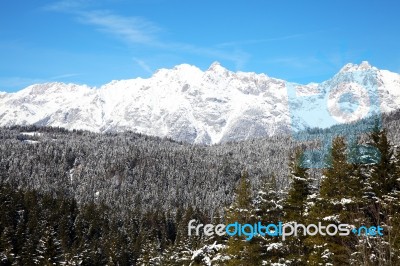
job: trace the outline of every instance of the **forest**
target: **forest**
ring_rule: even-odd
[[[301,143],[289,135],[207,146],[192,145],[129,132],[100,134],[83,131],[67,131],[63,129],[29,126],[15,126],[0,129],[0,176],[1,180],[0,261],[1,265],[349,265],[400,265],[400,154],[397,148],[400,138],[400,111],[383,116],[379,127],[375,119],[323,130],[314,128],[302,133]],[[299,236],[286,239],[256,236],[249,242],[240,237],[212,236],[187,236],[188,222],[193,219],[204,224],[239,222],[290,223],[346,223],[352,226],[382,226],[384,236],[351,235],[347,236]],[[326,167],[320,169],[310,169],[304,162],[305,151],[318,145],[318,139],[333,135],[328,155],[322,159]],[[370,124],[371,131],[360,135],[358,141],[375,149],[379,155],[375,157],[353,148],[343,136],[360,128],[364,129]],[[353,160],[362,157],[368,160]]]

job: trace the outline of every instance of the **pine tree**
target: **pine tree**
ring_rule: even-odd
[[[176,238],[173,246],[169,248],[165,251],[164,258],[163,262],[167,265],[185,265],[190,264],[191,259],[193,254],[193,251],[198,249],[201,245],[203,237],[202,235],[197,236],[193,231],[189,237],[188,232],[188,225],[190,221],[194,219],[195,223],[192,225],[197,225],[204,222],[200,213],[191,206],[186,209],[180,208],[176,216],[176,221],[177,227]]]
[[[46,226],[43,232],[43,236],[40,238],[36,253],[37,253],[37,262],[41,265],[51,265],[58,264],[63,262],[61,244],[57,237],[56,233],[51,226]]]
[[[226,212],[226,224],[236,223],[240,224],[254,224],[255,220],[254,211],[252,208],[251,187],[247,172],[244,172],[241,176],[238,186],[235,192],[235,198],[233,203]],[[226,253],[231,259],[229,260],[227,265],[257,265],[260,263],[259,246],[255,236],[250,240],[246,240],[244,235],[240,236],[235,235],[228,239]]]
[[[367,169],[367,182],[365,197],[367,204],[365,210],[367,221],[371,226],[379,226],[383,227],[385,233],[383,237],[378,237],[371,239],[363,239],[364,242],[369,242],[369,248],[364,250],[365,255],[371,263],[393,263],[393,260],[399,257],[399,251],[394,247],[400,240],[398,230],[394,230],[398,224],[398,217],[400,197],[400,183],[398,179],[400,171],[398,169],[396,157],[394,153],[393,146],[388,139],[386,129],[380,129],[377,124],[373,131],[369,136],[371,145],[376,149],[378,154],[377,159]]]
[[[275,176],[271,176],[262,186],[258,192],[253,204],[254,204],[254,208],[257,222],[261,222],[264,227],[270,224],[278,224],[281,220],[283,207],[280,193],[278,191]],[[260,256],[263,261],[263,264],[269,265],[273,263],[277,263],[282,256],[283,252],[283,244],[281,240],[278,236],[273,236],[274,232],[263,232],[267,235],[258,237],[254,240],[260,247]]]
[[[398,184],[396,172],[396,167],[394,153],[393,148],[387,137],[387,133],[385,129],[381,130],[376,126],[374,130],[370,135],[371,142],[370,144],[377,149],[378,153],[378,158],[377,162],[373,163],[370,169],[371,174],[370,179],[370,183],[372,187],[372,191],[377,201],[382,201],[383,197],[394,191],[399,189]]]
[[[313,186],[313,180],[309,177],[308,168],[304,167],[303,156],[303,152],[299,149],[297,149],[294,154],[289,165],[290,169],[290,179],[291,181],[289,191],[284,203],[284,222],[292,224],[296,223],[299,224],[305,224],[308,219],[308,214],[313,201],[311,195],[315,192],[315,188]],[[292,236],[284,242],[286,248],[285,261],[289,262],[293,265],[306,265],[308,251],[305,242],[306,237],[300,229],[296,236]]]
[[[137,261],[137,265],[145,266],[148,265],[160,265],[161,257],[160,258],[159,248],[159,244],[158,239],[153,238],[150,234],[145,234],[142,239],[143,239],[141,253]]]
[[[392,188],[392,195],[393,199],[392,212],[393,216],[390,219],[389,224],[392,225],[390,235],[388,234],[390,246],[391,246],[391,262],[395,265],[400,264],[400,151],[397,151],[395,162],[396,164],[396,169],[395,176],[397,177],[396,181],[396,185]]]
[[[310,212],[309,219],[309,223],[317,224],[319,221],[324,226],[331,224],[337,224],[344,223],[358,227],[362,215],[361,208],[359,204],[362,200],[362,187],[363,185],[361,177],[357,176],[356,166],[348,161],[348,151],[343,137],[336,137],[332,142],[332,146],[327,161],[329,168],[324,169],[320,189],[320,194]],[[357,239],[354,235],[344,236],[318,235],[306,238],[306,242],[311,252],[308,261],[309,265],[317,265],[326,263],[330,263],[334,265],[346,265],[350,259],[350,255],[355,249]]]
[[[291,161],[290,166],[290,178],[291,182],[287,197],[284,204],[285,212],[285,222],[294,221],[300,223],[304,223],[310,207],[308,203],[309,197],[311,194],[315,192],[315,188],[313,186],[313,181],[310,177],[308,173],[308,168],[303,167],[303,154],[301,150],[297,150],[294,156]]]
[[[12,265],[12,264],[15,259],[15,255],[13,241],[14,233],[12,228],[10,227],[5,227],[2,232],[0,238],[0,264],[3,265]]]

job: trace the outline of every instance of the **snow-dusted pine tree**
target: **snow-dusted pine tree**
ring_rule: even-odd
[[[235,192],[235,198],[233,204],[226,210],[226,224],[236,223],[240,224],[252,224],[255,220],[254,212],[252,206],[251,187],[247,172],[244,172],[241,176],[239,183]],[[226,253],[225,255],[231,257],[226,265],[259,265],[260,261],[260,247],[258,242],[254,236],[251,240],[246,240],[245,235],[239,236],[235,235],[228,239]]]
[[[352,226],[358,226],[362,215],[361,209],[358,204],[361,198],[362,184],[361,179],[356,174],[356,165],[349,163],[348,156],[348,151],[343,137],[336,137],[332,142],[332,146],[327,160],[328,168],[324,169],[320,189],[320,193],[316,200],[315,205],[311,208],[308,223],[318,224],[319,221],[324,226],[331,224],[335,224],[346,223]],[[331,235],[333,236],[316,234],[315,236],[309,237],[305,240],[310,251],[308,263],[312,265],[326,264],[339,265],[345,265],[349,262],[351,251],[357,243],[357,238],[353,235],[347,236]]]
[[[311,206],[313,205],[316,191],[315,187],[313,185],[313,181],[308,172],[309,169],[305,167],[303,160],[303,153],[300,149],[296,149],[291,159],[289,167],[290,171],[290,175],[289,177],[291,181],[287,196],[284,202],[284,211],[283,222],[294,225],[295,223],[300,224],[306,224]],[[285,249],[285,262],[289,265],[306,265],[307,259],[307,255],[309,251],[305,243],[306,236],[304,234],[303,230],[299,229],[296,236],[291,236],[284,241]]]

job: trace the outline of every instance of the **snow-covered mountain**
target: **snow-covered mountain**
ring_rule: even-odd
[[[340,84],[357,84],[365,89],[367,94],[376,91],[380,99],[380,110],[387,112],[400,108],[400,75],[373,67],[364,61],[359,65],[347,64],[330,80],[317,84],[300,85],[291,83],[262,74],[229,71],[217,63],[213,63],[205,72],[192,65],[183,64],[170,69],[159,69],[151,78],[114,81],[99,88],[93,88],[83,85],[56,83],[35,84],[15,93],[0,93],[0,126],[36,124],[43,126],[57,126],[69,129],[82,129],[99,132],[131,130],[140,133],[196,143],[208,144],[259,137],[287,132],[292,129],[301,129],[311,122],[293,115],[293,110],[315,113],[316,108],[327,106],[331,115],[336,112],[331,98],[342,97],[333,101],[340,102],[340,107],[347,106],[354,111],[354,99],[344,97],[340,94],[331,94],[332,90],[340,88]],[[295,88],[297,99],[293,99],[293,95],[287,92]],[[324,126],[324,116],[319,118],[319,125]],[[318,95],[307,100],[302,96]]]

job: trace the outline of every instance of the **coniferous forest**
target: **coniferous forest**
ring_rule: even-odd
[[[397,147],[400,140],[400,111],[382,117],[382,125],[360,136],[358,141],[373,147],[379,156],[371,157],[353,148],[343,136],[356,127],[377,121],[365,121],[324,130],[314,129],[302,133],[309,139],[301,143],[292,139],[290,135],[209,146],[192,145],[128,132],[100,134],[83,131],[69,131],[59,128],[38,128],[34,126],[17,126],[0,129],[0,265],[351,265],[400,265],[400,153]],[[258,235],[247,241],[243,237],[188,235],[188,222],[194,219],[196,224],[243,223],[308,223],[336,224],[345,223],[357,228],[361,226],[379,226],[383,228],[383,236],[351,234],[347,236],[313,235],[300,235],[285,238]],[[329,154],[323,158],[326,167],[322,169],[309,169],[303,162],[305,150],[318,146],[318,139],[333,132],[337,133],[330,143]]]

